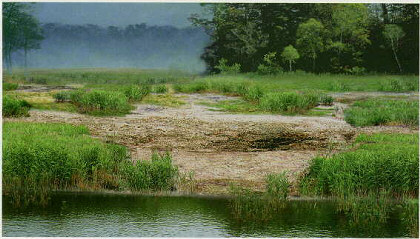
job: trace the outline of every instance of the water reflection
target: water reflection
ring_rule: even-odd
[[[245,205],[227,199],[215,198],[180,197],[164,197],[121,195],[79,194],[58,194],[52,196],[50,206],[43,208],[37,207],[15,208],[8,202],[7,198],[3,198],[3,236],[122,236],[143,237],[148,236],[171,237],[226,237],[230,236],[241,237],[251,236],[256,237],[319,237],[323,236],[336,237],[400,237],[409,236],[409,231],[400,218],[402,214],[397,207],[390,207],[389,215],[386,220],[375,224],[375,231],[362,224],[354,225],[347,215],[338,209],[339,204],[329,201],[290,201],[277,204],[262,201],[249,203]],[[237,211],[240,206],[245,207],[247,211]]]

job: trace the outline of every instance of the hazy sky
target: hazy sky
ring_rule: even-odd
[[[187,18],[193,13],[201,13],[202,9],[198,3],[37,3],[35,9],[34,13],[42,23],[50,22],[54,23],[73,24],[94,24],[104,26],[114,25],[117,26],[125,26],[129,24],[134,24],[145,23],[148,25],[170,25],[178,27],[185,27],[191,25]]]

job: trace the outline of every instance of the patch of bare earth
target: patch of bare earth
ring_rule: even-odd
[[[187,104],[179,108],[172,108],[150,105],[140,105],[130,114],[124,117],[95,117],[74,113],[32,110],[30,117],[21,119],[5,119],[5,121],[52,122],[70,123],[76,125],[86,125],[90,130],[92,135],[107,141],[122,144],[129,148],[133,160],[149,159],[153,151],[170,151],[173,156],[174,164],[178,166],[182,173],[194,172],[196,183],[196,193],[223,193],[228,190],[230,183],[236,183],[259,190],[264,188],[264,179],[267,174],[288,171],[292,181],[308,167],[309,162],[315,155],[329,153],[331,149],[339,150],[348,144],[358,132],[416,132],[415,130],[403,127],[383,127],[353,128],[340,118],[326,117],[312,117],[269,115],[251,115],[229,114],[218,111],[212,111],[210,107],[200,105],[199,101],[215,102],[232,98],[211,94],[184,95]]]

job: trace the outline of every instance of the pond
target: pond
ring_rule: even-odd
[[[3,197],[3,236],[23,237],[66,236],[78,237],[85,236],[93,237],[114,236],[147,237],[296,237],[409,237],[409,231],[401,219],[401,212],[396,208],[391,210],[387,219],[381,222],[357,223],[341,211],[337,210],[338,206],[335,201],[313,201],[295,200],[284,202],[280,208],[265,208],[262,215],[257,210],[245,215],[239,214],[231,200],[224,198],[173,196],[153,196],[77,193],[61,193],[52,195],[49,205],[45,207],[33,207],[17,208],[12,205],[8,197]],[[245,210],[256,210],[249,207]]]

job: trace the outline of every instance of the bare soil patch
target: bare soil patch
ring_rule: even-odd
[[[198,103],[203,101],[214,102],[221,100],[231,99],[231,97],[209,94],[202,95],[198,94],[184,95],[187,104],[176,108],[139,104],[132,113],[124,117],[96,117],[66,112],[31,110],[29,118],[11,119],[3,119],[7,121],[52,122],[70,123],[76,125],[85,125],[90,129],[92,136],[101,138],[106,141],[118,143],[126,146],[130,149],[133,160],[149,159],[153,151],[170,151],[173,156],[174,164],[178,165],[182,173],[194,172],[197,181],[196,188],[197,192],[210,193],[223,193],[229,188],[229,184],[233,182],[259,189],[264,188],[264,178],[269,173],[276,173],[288,170],[292,181],[307,167],[310,160],[316,155],[342,149],[349,144],[357,133],[364,132],[416,132],[416,130],[403,127],[379,127],[357,128],[352,127],[339,117],[313,117],[268,115],[252,115],[230,114],[218,111],[214,111],[209,107]]]

